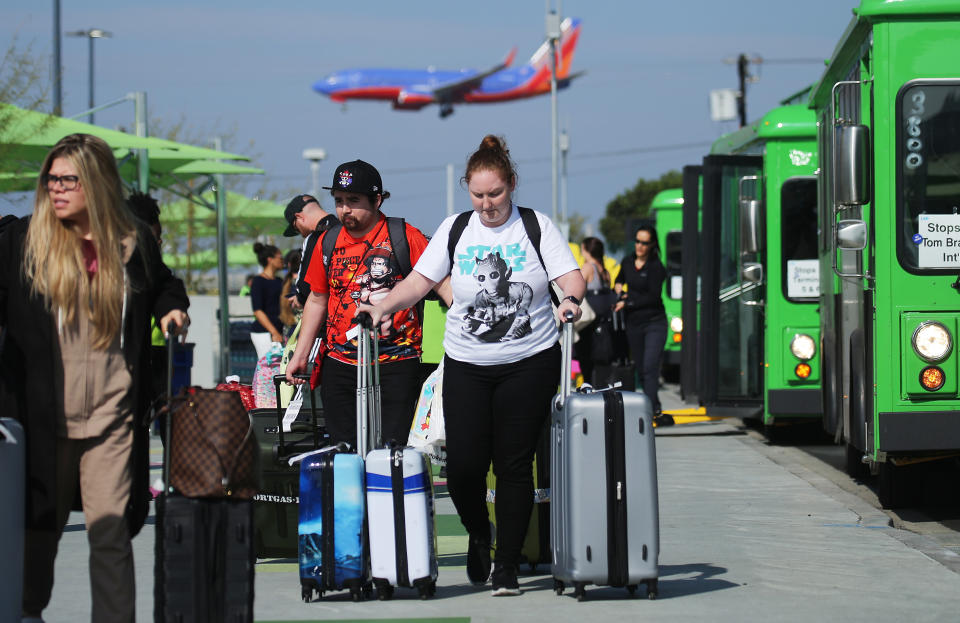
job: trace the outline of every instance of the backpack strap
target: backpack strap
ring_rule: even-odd
[[[474,213],[472,209],[461,213],[457,216],[452,225],[449,234],[447,248],[452,273],[454,262],[454,255],[456,246],[464,231],[467,226],[471,216]]]
[[[388,216],[386,219],[388,236],[393,253],[399,265],[401,276],[405,278],[412,272],[412,268],[409,244],[406,236],[405,221],[402,217],[392,217]]]
[[[534,211],[528,208],[517,206],[526,233],[533,245],[539,260],[546,273],[548,271],[542,255],[540,247],[541,237],[541,231],[540,226]],[[559,307],[560,301],[551,284],[548,277],[548,291],[555,306]]]

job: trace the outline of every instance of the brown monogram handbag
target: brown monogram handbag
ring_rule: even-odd
[[[191,387],[181,390],[171,403],[170,446],[167,456],[169,463],[169,484],[173,491],[186,497],[228,497],[236,499],[252,499],[259,489],[259,450],[253,431],[253,423],[238,393]]]

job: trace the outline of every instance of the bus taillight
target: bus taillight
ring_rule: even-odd
[[[920,383],[927,391],[935,391],[940,389],[945,384],[945,374],[941,368],[934,366],[928,366],[921,371],[920,376]]]

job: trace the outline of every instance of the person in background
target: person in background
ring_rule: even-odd
[[[271,342],[283,342],[281,321],[279,315],[282,280],[275,274],[285,266],[282,252],[273,245],[255,242],[253,249],[263,270],[260,274],[255,276],[251,285],[251,304],[255,318],[251,325],[250,337],[257,351],[257,360],[260,360],[270,347]]]
[[[0,357],[0,405],[24,425],[27,440],[26,505],[23,611],[24,621],[39,622],[53,591],[55,554],[79,482],[90,553],[91,619],[94,623],[133,622],[135,617],[135,577],[131,538],[141,529],[149,509],[148,431],[144,420],[149,407],[150,319],[155,318],[164,332],[181,333],[189,323],[187,298],[183,285],[163,263],[154,235],[132,215],[124,200],[120,178],[112,150],[102,139],[84,133],[64,136],[47,155],[40,170],[32,216],[18,220],[0,239],[0,325],[9,330]]]
[[[331,443],[345,442],[356,445],[356,421],[357,341],[354,315],[360,301],[394,287],[402,279],[386,215],[382,211],[382,204],[389,196],[375,167],[361,159],[338,165],[331,187],[323,187],[331,191],[341,225],[320,234],[311,254],[303,259],[310,263],[305,278],[311,290],[304,309],[297,347],[286,368],[287,380],[295,384],[303,383],[293,375],[306,369],[308,355],[321,327],[326,323],[320,373],[321,396]],[[382,405],[382,442],[405,442],[408,437],[419,393],[422,322],[415,300],[389,317],[389,330],[381,334],[378,343]],[[411,266],[417,261],[428,243],[423,233],[408,223],[404,223],[403,234],[406,238]],[[328,236],[336,236],[328,266],[324,262],[323,241]]]
[[[300,319],[302,308],[294,309],[293,305],[296,301],[296,281],[301,261],[301,249],[294,249],[287,252],[284,258],[284,263],[287,271],[282,282],[279,306],[279,316],[283,326],[283,336],[288,339]]]
[[[561,363],[556,321],[571,313],[576,321],[586,287],[573,254],[558,228],[543,213],[529,211],[539,229],[541,261],[518,208],[511,199],[517,183],[516,169],[502,138],[488,134],[468,160],[463,178],[473,207],[456,242],[452,257],[447,246],[455,223],[464,215],[450,216],[442,222],[411,274],[374,306],[361,305],[359,311],[369,311],[375,325],[383,316],[413,304],[449,275],[453,300],[446,319],[443,404],[446,431],[448,489],[461,520],[468,533],[467,576],[473,584],[484,584],[492,576],[493,596],[520,594],[517,567],[533,506],[533,461],[536,445],[551,411],[551,399],[556,391]],[[496,558],[492,573],[490,556],[491,536],[486,500],[486,475],[492,460],[496,480]],[[552,280],[564,293],[555,314],[549,292]]]
[[[580,364],[584,379],[591,381],[595,358],[594,347],[594,333],[599,325],[609,321],[615,299],[611,286],[609,273],[603,265],[603,260],[605,252],[603,242],[595,237],[586,237],[582,242],[580,248],[584,262],[580,269],[586,285],[586,298],[596,314],[594,321],[579,331],[579,339],[575,347],[576,357]]]
[[[301,312],[310,292],[310,287],[306,280],[306,276],[316,243],[324,232],[339,224],[337,217],[325,211],[317,199],[311,195],[304,194],[295,196],[288,204],[285,209],[285,215],[288,225],[283,234],[286,237],[293,237],[299,234],[303,239],[299,272],[296,276],[294,292],[288,299],[293,309]]]
[[[167,343],[163,332],[157,323],[156,318],[151,321],[151,337],[150,352],[152,373],[151,378],[152,395],[154,399],[164,395],[166,391],[167,357]],[[155,198],[148,194],[135,191],[128,196],[127,205],[134,216],[144,222],[149,228],[162,252],[162,230],[159,218],[160,208]]]
[[[672,416],[661,416],[661,405],[658,395],[660,367],[667,334],[667,320],[662,298],[663,284],[666,278],[666,271],[660,259],[660,250],[655,228],[651,225],[643,225],[636,230],[634,241],[635,251],[623,259],[614,287],[619,299],[613,311],[625,310],[625,324],[628,343],[644,392],[650,399],[656,423],[660,425],[672,424]],[[623,290],[625,284],[628,290]]]
[[[240,289],[238,293],[239,296],[249,296],[251,287],[253,280],[257,275],[254,274],[248,274],[245,278],[244,285]]]

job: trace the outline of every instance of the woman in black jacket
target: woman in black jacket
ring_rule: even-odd
[[[662,299],[662,289],[667,273],[659,258],[660,251],[655,228],[651,225],[643,225],[636,231],[634,239],[635,251],[623,259],[614,287],[619,299],[614,308],[615,313],[625,309],[625,321],[628,343],[644,392],[651,401],[654,415],[658,424],[669,424],[673,421],[661,416],[661,406],[658,396],[660,366],[667,333],[667,324],[665,310]],[[628,289],[623,289],[625,283]]]
[[[153,316],[165,331],[179,332],[189,324],[188,301],[182,282],[170,273],[149,230],[132,216],[124,201],[120,179],[113,153],[103,139],[78,133],[61,139],[46,157],[36,189],[33,214],[11,225],[0,239],[0,324],[7,332],[0,358],[0,405],[24,425],[27,440],[26,509],[23,616],[39,618],[51,598],[55,552],[79,481],[90,547],[90,575],[93,621],[134,621],[134,560],[130,540],[144,523],[148,508],[148,430],[144,421],[149,407],[150,321]]]

